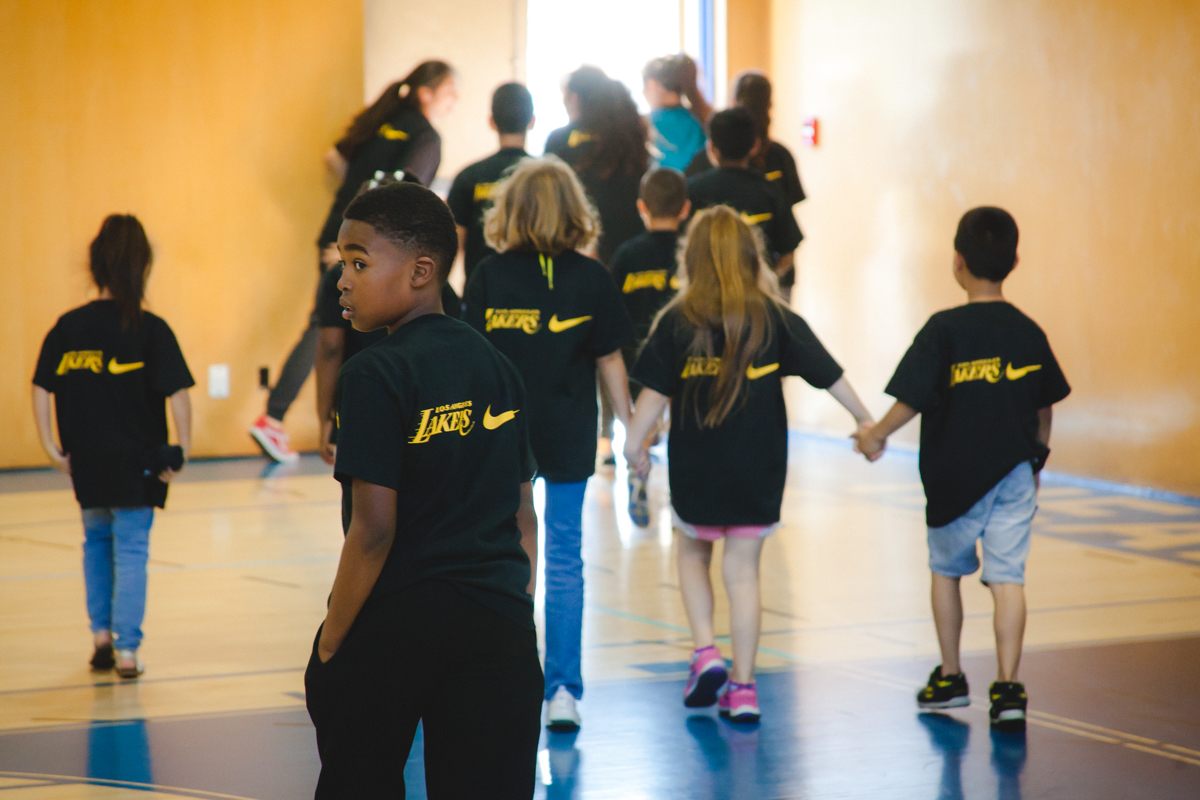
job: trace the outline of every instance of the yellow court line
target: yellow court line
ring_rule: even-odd
[[[1124,746],[1140,751],[1157,755],[1180,761],[1194,765],[1200,766],[1200,760],[1195,759],[1159,750],[1133,743],[1125,742]]]
[[[16,772],[0,771],[0,776],[6,776],[46,780],[58,783],[110,786],[143,790],[156,790],[193,797],[212,798],[216,800],[258,800],[254,798],[237,795],[226,794],[194,789],[136,782],[77,776]]]
[[[1061,731],[1088,738],[1108,744],[1123,744],[1120,740],[1115,738],[1098,734],[1088,732],[1088,731],[1064,725],[1057,724],[1035,718],[1027,718],[1027,722],[1036,725]],[[1156,750],[1152,750],[1147,748],[1147,752],[1160,753]]]
[[[1030,715],[1084,728],[1120,737],[1149,745],[1160,745],[1160,741],[1107,728],[1035,710],[1028,713]]]
[[[1167,749],[1173,750],[1191,755],[1200,757],[1200,751],[1190,750],[1192,749],[1170,744],[1163,744],[1162,746]]]

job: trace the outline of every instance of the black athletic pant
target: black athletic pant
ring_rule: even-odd
[[[537,655],[535,630],[526,629],[441,582],[429,581],[388,597],[368,600],[338,652],[323,665],[317,657],[315,644],[305,676],[307,707],[315,726],[322,768],[315,798],[404,798],[403,772],[418,722],[423,720],[426,782],[429,798],[529,799],[533,796],[544,679]]]

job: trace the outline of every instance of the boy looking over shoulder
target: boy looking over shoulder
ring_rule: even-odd
[[[1041,327],[1003,298],[1002,283],[1017,263],[1018,227],[1005,210],[982,206],[963,214],[954,240],[953,277],[967,293],[968,304],[934,314],[918,334],[885,390],[897,401],[876,426],[856,435],[856,449],[873,462],[882,454],[888,436],[921,413],[920,470],[926,495],[933,613],[943,660],[916,698],[923,710],[969,705],[969,689],[959,663],[959,646],[963,617],[959,580],[980,568],[975,541],[982,539],[982,581],[994,595],[998,677],[989,690],[991,724],[1002,730],[1024,730],[1027,699],[1023,684],[1017,681],[1025,624],[1024,569],[1030,546],[1030,526],[1036,509],[1037,475],[1048,457],[1053,405],[1071,392]]]
[[[442,313],[441,290],[457,251],[457,237],[451,212],[434,193],[416,184],[397,183],[366,191],[349,204],[337,239],[344,269],[339,284],[345,316],[359,332],[386,328],[388,336],[356,354],[342,367],[337,392],[338,445],[334,476],[342,483],[345,540],[325,620],[318,634],[304,678],[322,764],[316,798],[404,796],[403,770],[419,720],[424,722],[426,779],[429,797],[532,798],[543,683],[534,630],[532,597],[537,528],[530,482],[537,468],[530,447],[523,385],[515,367],[477,332]]]

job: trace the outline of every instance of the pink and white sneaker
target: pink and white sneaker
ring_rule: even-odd
[[[760,718],[760,712],[755,683],[742,684],[730,681],[725,692],[721,695],[718,708],[721,715],[735,722],[757,722]]]
[[[298,460],[299,454],[288,446],[289,436],[284,430],[271,424],[267,417],[263,414],[249,429],[249,433],[269,457],[280,463],[293,463]]]
[[[725,661],[715,645],[695,650],[691,660],[689,676],[684,692],[684,706],[689,707],[707,707],[717,701],[718,692],[728,679],[728,672]]]

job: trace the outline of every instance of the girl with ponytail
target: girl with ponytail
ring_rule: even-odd
[[[132,215],[114,214],[105,219],[90,248],[90,271],[100,297],[63,315],[47,335],[38,358],[32,389],[35,420],[44,449],[54,467],[70,476],[81,510],[84,530],[83,561],[87,607],[95,649],[90,663],[94,671],[115,670],[121,678],[137,678],[144,669],[138,656],[146,598],[148,543],[155,507],[164,508],[170,480],[182,469],[190,449],[191,407],[187,389],[195,384],[173,333],[165,321],[142,307],[153,255],[143,225]],[[170,405],[179,444],[168,445],[166,405]],[[51,412],[57,420],[58,442],[54,440]]]
[[[631,376],[643,385],[626,437],[625,455],[632,469],[645,478],[651,466],[645,440],[668,403],[672,409],[668,454],[673,524],[677,532],[678,568],[683,599],[696,646],[684,695],[685,706],[704,707],[720,701],[720,713],[738,721],[754,721],[760,717],[753,668],[760,630],[759,563],[765,538],[778,527],[787,467],[787,419],[781,379],[792,374],[829,393],[853,415],[860,431],[874,422],[838,366],[805,322],[779,302],[776,278],[766,263],[758,233],[728,206],[716,206],[695,214],[681,249],[683,288],[658,317]],[[725,539],[722,572],[730,604],[733,667],[731,676],[714,642],[713,593],[710,575],[713,542]]]
[[[673,168],[682,171],[686,169],[696,154],[704,150],[706,137],[704,127],[712,113],[712,108],[699,90],[697,65],[690,57],[681,53],[652,59],[643,70],[643,92],[650,106],[651,143],[654,149],[655,166]]]
[[[320,275],[340,260],[335,244],[345,208],[378,171],[391,176],[402,170],[404,179],[429,186],[436,175],[441,159],[441,137],[431,124],[450,114],[457,100],[457,80],[450,64],[434,60],[420,63],[407,77],[388,86],[374,103],[361,111],[353,120],[344,135],[325,156],[326,167],[342,182],[317,240]],[[288,356],[267,399],[266,410],[247,431],[269,457],[278,462],[295,462],[299,455],[290,448],[282,420],[313,369],[321,336],[320,316],[315,308],[304,331]],[[328,453],[333,426],[328,418],[319,418],[321,437],[320,452]],[[317,404],[320,410],[332,403],[332,385],[318,381],[324,391]]]

